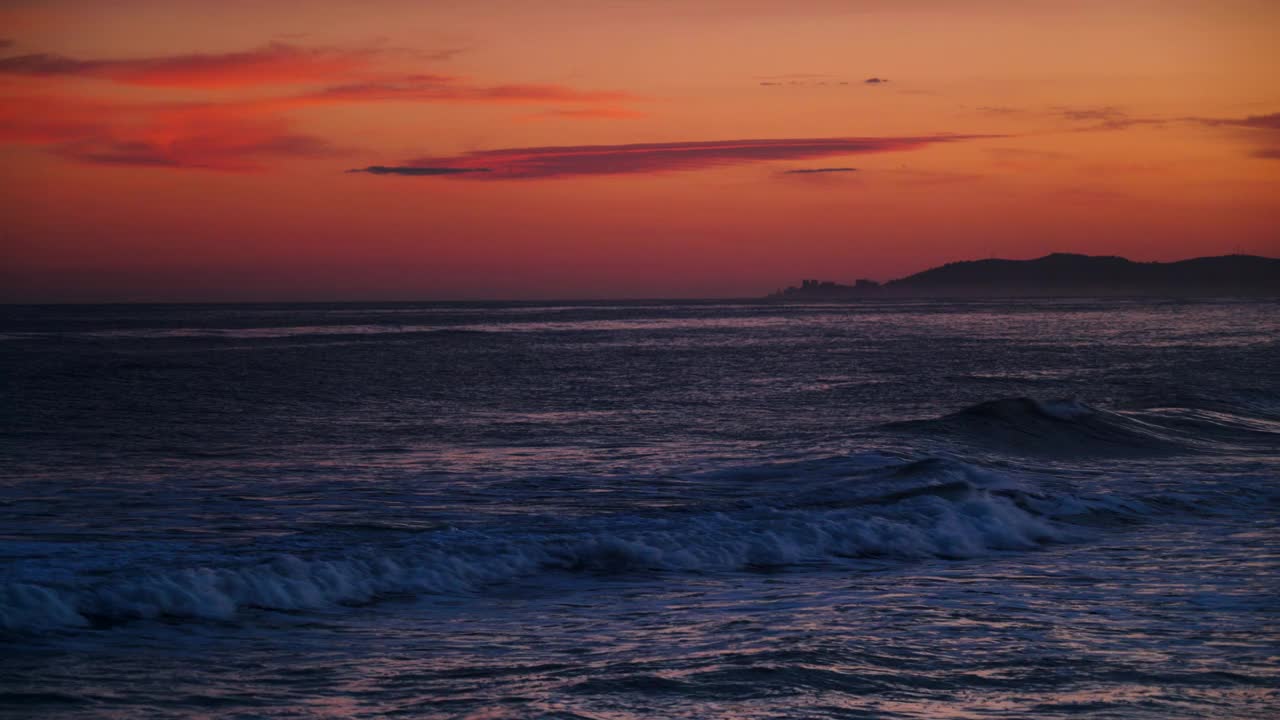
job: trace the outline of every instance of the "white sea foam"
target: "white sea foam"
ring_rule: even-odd
[[[415,544],[390,548],[363,546],[339,557],[313,558],[286,554],[247,562],[230,557],[198,567],[181,567],[179,554],[171,567],[142,573],[123,571],[50,584],[22,580],[0,587],[0,627],[13,631],[82,626],[95,618],[113,620],[167,616],[226,620],[249,608],[296,610],[366,602],[387,594],[464,594],[544,571],[737,571],[755,567],[829,561],[838,558],[968,558],[1003,551],[1025,550],[1081,537],[1081,529],[1054,520],[1057,515],[1076,515],[1104,505],[1096,501],[1005,494],[966,484],[958,494],[952,482],[944,494],[930,494],[931,486],[893,504],[820,510],[763,508],[724,513],[596,520],[573,532],[442,531],[428,534]]]

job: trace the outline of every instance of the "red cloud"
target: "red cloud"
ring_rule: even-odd
[[[47,146],[59,155],[82,162],[227,170],[256,170],[266,158],[329,156],[338,150],[328,142],[293,131],[289,112],[309,106],[387,102],[518,104],[561,104],[589,110],[599,105],[600,116],[618,117],[630,112],[616,105],[633,97],[623,92],[581,90],[550,84],[480,84],[449,75],[393,72],[376,67],[394,57],[419,59],[432,57],[391,51],[300,47],[278,43],[251,51],[115,60],[83,60],[47,53],[0,58],[0,141]],[[179,103],[156,100],[111,100],[84,96],[81,83],[49,83],[48,78],[97,78],[126,85],[200,90],[282,85],[305,85],[271,97]]]
[[[419,158],[399,167],[376,166],[359,170],[376,174],[392,174],[492,180],[667,172],[765,161],[808,159],[848,155],[913,150],[931,144],[997,136],[967,135],[932,135],[928,136],[726,140],[616,145],[516,148],[471,152],[456,156]],[[464,174],[458,170],[485,171]]]
[[[0,141],[47,145],[55,154],[84,163],[180,168],[198,168],[231,171],[250,171],[260,169],[263,161],[271,158],[333,156],[341,151],[322,139],[296,133],[285,118],[256,112],[243,107],[202,104],[122,104],[96,99],[41,95],[7,98],[0,106]]]
[[[66,97],[44,94],[0,97],[0,142],[35,144],[56,143],[100,133],[105,126],[132,121],[134,113],[116,103],[89,98]]]

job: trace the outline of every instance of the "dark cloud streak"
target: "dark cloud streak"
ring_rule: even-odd
[[[346,173],[364,173],[378,175],[425,176],[445,176],[472,173],[484,173],[491,172],[491,168],[460,168],[438,167],[390,166],[367,166],[369,167],[347,170]]]
[[[831,167],[827,168],[806,168],[786,170],[783,174],[810,174],[833,173],[841,173],[856,172],[858,168],[848,167]]]
[[[305,47],[277,41],[251,50],[220,53],[193,53],[162,56],[104,59],[82,59],[54,53],[36,53],[0,58],[0,74],[42,77],[91,77],[127,85],[161,87],[207,88],[242,87],[320,82],[366,70],[388,51],[366,48]]]
[[[916,150],[934,144],[998,137],[986,135],[930,135],[926,136],[756,139],[576,146],[510,148],[470,152],[452,156],[418,158],[397,166],[374,166],[358,171],[379,174],[428,175],[480,180],[537,179],[582,176],[641,174],[696,170],[752,163]],[[830,168],[826,172],[848,172],[854,168]]]
[[[87,164],[197,169],[247,172],[261,170],[261,161],[273,158],[325,158],[339,156],[350,152],[318,137],[296,134],[283,134],[255,137],[250,134],[244,138],[232,135],[203,137],[197,136],[185,137],[166,143],[141,140],[127,140],[108,137],[93,138],[64,143],[54,149],[55,155]]]
[[[1265,130],[1280,130],[1280,112],[1264,115],[1257,115],[1234,119],[1208,118],[1189,118],[1203,124],[1214,126],[1226,126]]]

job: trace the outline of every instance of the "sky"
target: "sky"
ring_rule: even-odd
[[[987,257],[1032,258],[1055,252],[1119,255],[1148,262],[1241,252],[1280,257],[1280,4],[1273,0],[1028,2],[1011,0],[722,1],[578,0],[151,1],[0,0],[0,302],[78,302],[525,299],[759,296],[804,278],[887,280],[951,261]]]

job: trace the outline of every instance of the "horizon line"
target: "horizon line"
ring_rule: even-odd
[[[98,301],[72,300],[0,301],[0,307],[83,306],[130,306],[235,305],[406,304],[520,304],[639,302],[741,302],[768,301],[771,293],[764,295],[722,296],[693,295],[641,296],[628,295],[614,296],[527,298],[500,297],[488,298],[386,299],[254,299],[232,300],[169,300],[127,299]],[[1120,255],[1091,255],[1086,253],[1055,251],[1029,259],[994,257],[946,261],[909,274],[876,282],[883,285],[935,269],[957,264],[990,261],[1032,262],[1060,255],[1094,258],[1118,258],[1134,264],[1165,265],[1205,259],[1241,257],[1280,261],[1279,257],[1236,252],[1219,255],[1206,255],[1173,260],[1136,261]],[[1150,294],[1100,295],[1065,294],[1034,296],[1040,298],[1065,297],[1158,297]],[[898,300],[915,298],[940,300],[948,297],[940,295],[898,295],[893,297],[861,298],[872,300]],[[1012,296],[996,294],[988,296],[967,294],[951,296],[957,299],[1007,298]],[[1204,295],[1191,297],[1233,297]]]

